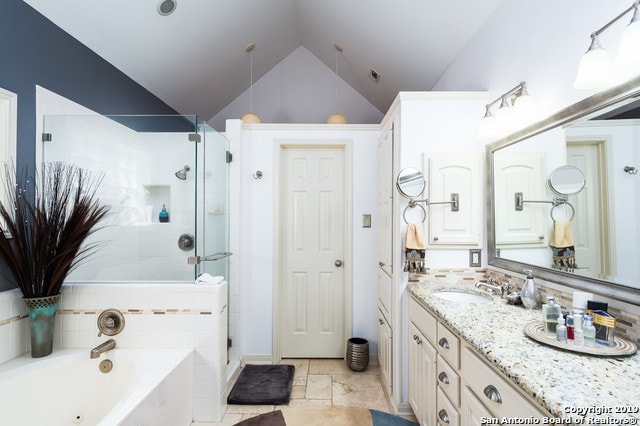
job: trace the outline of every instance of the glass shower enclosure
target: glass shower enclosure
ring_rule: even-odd
[[[193,283],[197,277],[206,272],[214,276],[222,276],[229,282],[229,141],[197,116],[176,115],[158,116],[118,116],[85,115],[81,116],[45,116],[43,125],[42,162],[59,161],[76,165],[104,178],[98,190],[99,201],[111,207],[103,227],[87,242],[99,244],[98,251],[69,275],[67,282],[98,283],[110,282],[135,283],[154,282]]]

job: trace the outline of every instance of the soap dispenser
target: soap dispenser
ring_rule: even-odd
[[[561,306],[555,302],[554,296],[547,296],[547,303],[542,305],[542,316],[544,327],[544,331],[546,335],[552,337],[556,336],[556,329],[558,322],[558,317],[562,315]]]
[[[162,208],[159,214],[159,222],[164,223],[170,222],[169,221],[169,215],[166,209],[165,204],[163,204]]]
[[[521,291],[521,299],[524,306],[528,309],[536,309],[538,305],[539,293],[536,285],[534,281],[533,274],[532,270],[523,270],[527,275],[526,279]]]

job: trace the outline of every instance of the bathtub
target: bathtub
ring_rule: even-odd
[[[88,350],[58,350],[46,358],[32,359],[29,354],[0,365],[0,423],[15,426],[48,425],[52,426],[83,425],[89,426],[138,425],[190,425],[193,413],[193,349],[120,349],[116,348],[103,354],[98,359],[90,359]],[[100,372],[100,362],[108,359],[114,365],[109,373]]]

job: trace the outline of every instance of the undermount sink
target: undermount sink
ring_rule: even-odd
[[[450,290],[445,290],[441,291],[438,291],[431,294],[433,296],[445,300],[463,303],[487,303],[492,300],[491,296],[487,294],[475,293],[470,293],[458,291]]]

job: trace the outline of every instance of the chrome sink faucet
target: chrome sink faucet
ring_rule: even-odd
[[[116,347],[116,341],[113,339],[109,339],[92,349],[90,353],[90,358],[93,359],[100,357],[101,354]]]
[[[486,281],[487,282],[479,281],[475,283],[475,287],[478,288],[484,287],[490,292],[498,295],[503,298],[506,297],[509,292],[510,285],[507,283],[501,284],[496,280],[492,277],[488,277]]]

